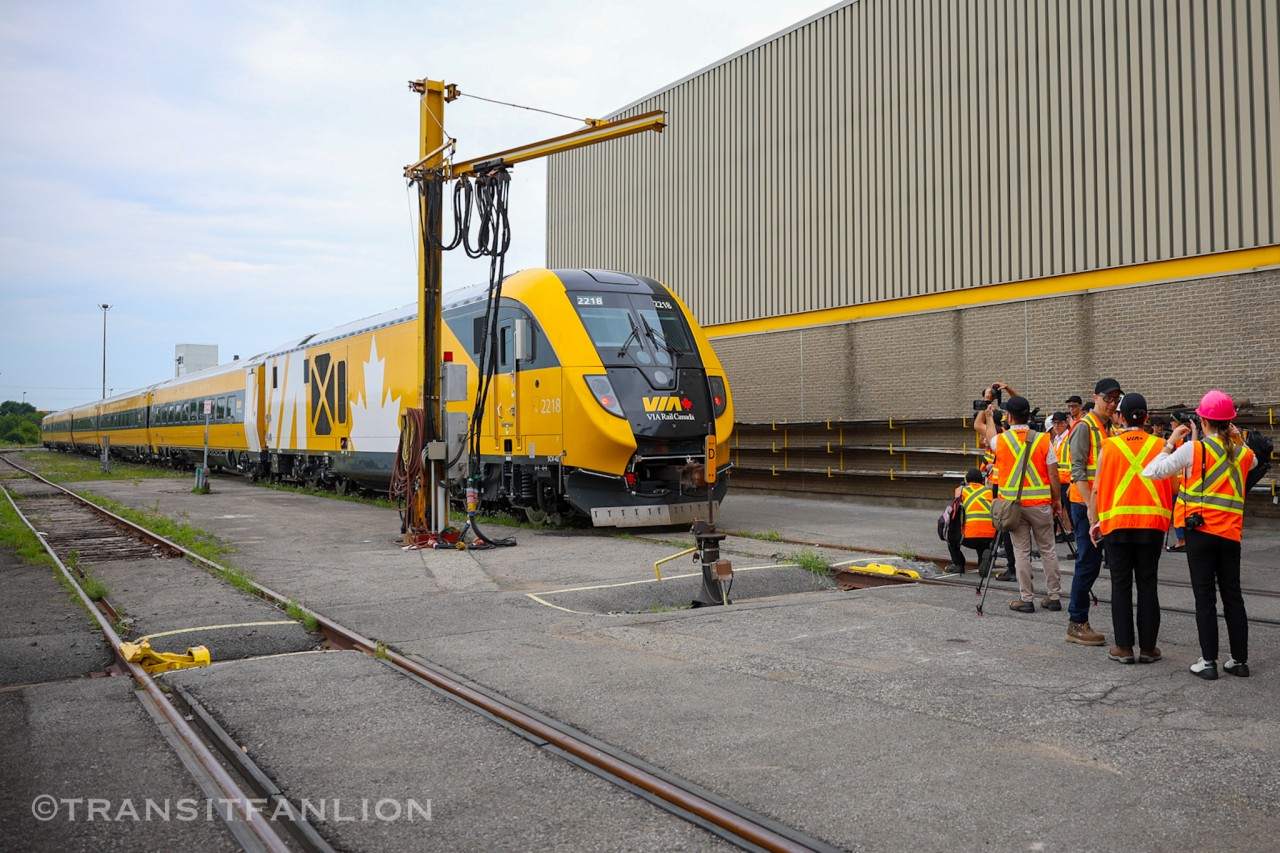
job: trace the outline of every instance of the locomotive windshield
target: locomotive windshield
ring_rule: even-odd
[[[695,354],[695,348],[683,315],[674,299],[648,295],[613,293],[578,293],[569,294],[576,309],[604,364],[633,363],[644,365],[678,365],[683,357]]]

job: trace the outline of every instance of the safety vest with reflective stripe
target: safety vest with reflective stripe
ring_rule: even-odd
[[[965,539],[994,538],[995,532],[991,516],[991,503],[993,496],[990,488],[982,484],[969,483],[962,487],[961,500],[964,511],[964,528],[963,535]]]
[[[1192,465],[1187,469],[1183,490],[1188,514],[1200,512],[1205,522],[1200,531],[1236,541],[1241,539],[1245,498],[1244,481],[1255,454],[1248,447],[1238,447],[1234,464],[1228,456],[1222,438],[1208,438],[1195,442]]]
[[[1052,502],[1052,493],[1048,478],[1047,458],[1051,443],[1047,433],[1036,433],[1030,448],[1030,457],[1026,464],[1022,480],[1021,504],[1025,506],[1047,505]],[[1009,429],[997,436],[996,467],[1003,472],[1000,493],[1001,499],[1016,500],[1019,484],[1016,478],[1022,456],[1027,450],[1026,431]]]
[[[1082,428],[1089,429],[1089,452],[1086,462],[1086,478],[1092,488],[1096,475],[1097,454],[1102,442],[1112,434],[1108,424],[1104,424],[1093,411],[1087,413],[1072,429],[1072,434],[1077,429]],[[1083,498],[1076,485],[1073,481],[1069,490],[1069,500],[1078,503],[1083,503]]]
[[[1058,467],[1060,484],[1067,484],[1071,483],[1070,472],[1070,429],[1054,439],[1053,447]]]
[[[1164,441],[1139,429],[1130,429],[1106,440],[1102,446],[1095,483],[1098,517],[1103,535],[1119,529],[1151,529],[1167,532],[1172,515],[1173,483],[1169,479],[1151,480],[1141,476],[1142,470],[1160,454]]]

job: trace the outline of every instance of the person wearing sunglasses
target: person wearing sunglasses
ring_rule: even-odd
[[[1072,484],[1069,491],[1071,524],[1075,532],[1077,554],[1068,609],[1068,625],[1066,641],[1088,646],[1103,646],[1106,641],[1103,634],[1091,628],[1089,624],[1090,595],[1101,570],[1102,553],[1092,534],[1088,508],[1094,485],[1098,455],[1103,442],[1113,434],[1112,421],[1123,393],[1120,385],[1115,378],[1103,378],[1096,383],[1093,399],[1094,409],[1085,414],[1072,430],[1069,440]]]

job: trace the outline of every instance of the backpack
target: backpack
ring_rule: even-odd
[[[1246,495],[1267,473],[1271,467],[1271,456],[1274,450],[1274,442],[1270,437],[1255,429],[1250,429],[1247,434],[1245,443],[1248,448],[1253,451],[1258,460],[1256,467],[1247,473],[1245,485]]]
[[[949,503],[937,520],[937,532],[940,540],[951,543],[958,544],[963,540],[964,512],[961,503],[961,498],[958,494],[955,499]]]

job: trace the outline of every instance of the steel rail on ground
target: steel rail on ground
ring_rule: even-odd
[[[186,755],[179,757],[195,762],[200,773],[215,786],[216,790],[204,792],[221,794],[220,802],[233,806],[234,811],[217,810],[235,839],[247,850],[286,853],[291,849],[272,827],[271,822],[257,812],[250,797],[219,761],[159,688],[152,677],[140,665],[126,661],[121,650],[121,639],[104,615],[79,585],[72,573],[18,507],[9,490],[0,485],[0,489],[17,515],[36,536],[106,637],[119,664],[145,692],[147,699],[143,704],[153,716],[158,715],[157,724],[163,723],[162,731],[174,737]]]
[[[797,853],[801,851],[836,851],[834,847],[767,818],[753,815],[663,777],[596,745],[566,727],[538,717],[471,686],[425,662],[413,660],[322,615],[261,584],[250,581],[257,595],[281,607],[292,604],[315,619],[332,646],[363,651],[441,690],[463,704],[505,722],[526,736],[542,740],[580,761],[610,781],[617,780],[640,789],[649,800],[683,817],[694,816],[695,821],[719,836],[748,849]],[[211,561],[94,504],[87,499],[5,458],[13,467],[109,517],[116,524],[146,536],[147,540],[174,550],[216,575],[226,569]],[[91,609],[118,652],[119,639],[93,607]],[[134,670],[163,698],[147,673],[134,665],[128,665]],[[186,725],[168,700],[163,700],[164,709]],[[206,746],[191,732],[204,754],[213,757]],[[266,820],[252,821],[255,829]],[[247,799],[242,791],[237,803]],[[90,600],[80,591],[83,601]]]

